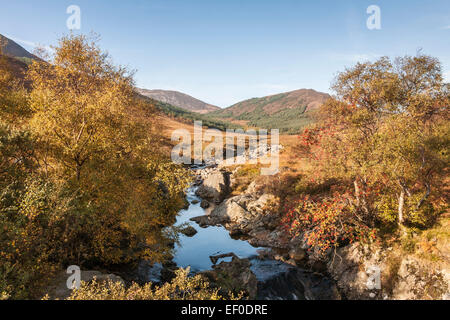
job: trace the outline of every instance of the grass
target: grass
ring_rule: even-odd
[[[252,112],[247,112],[237,116],[234,116],[231,111],[216,111],[205,115],[210,119],[219,119],[231,120],[246,124],[246,126],[267,129],[279,129],[282,134],[295,134],[300,132],[303,128],[312,123],[312,113],[306,111],[306,105],[301,105],[296,108],[292,108],[284,109],[269,115],[264,109],[264,105],[273,101],[260,101],[260,99],[256,99],[255,104],[255,108]],[[274,99],[281,99],[277,96],[270,98]]]
[[[238,167],[237,171],[233,176],[234,180],[235,179],[233,191],[233,195],[238,195],[244,192],[248,187],[254,179],[260,175],[260,167],[257,165],[244,165],[239,167]]]
[[[210,117],[206,115],[188,111],[178,107],[166,103],[160,102],[146,97],[142,97],[151,103],[159,110],[163,113],[172,118],[177,119],[181,121],[186,121],[190,123],[194,123],[194,121],[202,121],[203,126],[216,129],[223,131],[227,129],[240,129],[243,127],[234,123],[224,121]]]

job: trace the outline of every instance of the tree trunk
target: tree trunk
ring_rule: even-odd
[[[418,203],[416,208],[418,209],[416,210],[419,210],[423,204],[427,199],[429,196],[431,192],[431,189],[430,184],[426,183],[425,184],[426,188],[426,192],[424,196]]]
[[[355,194],[356,200],[356,204],[358,208],[362,209],[365,215],[368,216],[369,214],[369,209],[367,203],[365,194],[364,193],[361,197],[361,190],[357,179],[355,179],[354,182]],[[363,185],[365,188],[365,184],[363,180]]]
[[[81,166],[77,165],[76,169],[77,181],[80,181],[81,175]]]
[[[355,195],[356,199],[356,204],[358,208],[360,205],[360,190],[357,179],[354,180]]]
[[[399,226],[403,226],[404,220],[403,212],[404,210],[405,192],[404,188],[402,188],[400,194],[399,198],[398,211],[398,222]]]

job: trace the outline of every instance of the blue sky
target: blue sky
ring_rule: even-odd
[[[167,89],[181,91],[212,104],[225,107],[244,99],[304,88],[311,88],[321,91],[330,92],[330,83],[336,73],[360,60],[372,60],[381,55],[395,56],[415,53],[420,48],[426,53],[437,57],[441,60],[446,77],[450,80],[450,0],[444,0],[327,0],[280,0],[276,1],[256,0],[130,0],[126,1],[104,0],[36,0],[2,1],[0,16],[0,33],[15,39],[29,50],[34,42],[43,45],[53,45],[60,36],[67,33],[66,21],[69,16],[66,12],[68,5],[78,5],[81,10],[81,33],[97,32],[101,37],[100,46],[109,52],[117,64],[125,65],[137,70],[136,79],[137,86],[150,89]],[[375,4],[381,8],[381,30],[370,30],[366,27],[367,7]]]

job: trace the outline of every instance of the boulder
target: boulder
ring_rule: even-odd
[[[230,181],[228,172],[220,171],[214,171],[208,175],[201,186],[197,189],[196,194],[201,197],[205,199],[211,200],[215,202],[219,202],[223,201],[230,191]]]
[[[231,257],[231,258],[235,258],[240,259],[233,253],[225,253],[227,254],[223,254],[211,256],[210,255],[210,259],[214,266],[215,265],[216,265],[219,260],[224,258]]]
[[[200,206],[201,208],[206,209],[210,207],[210,203],[206,200],[202,200]]]
[[[399,263],[395,285],[392,291],[392,298],[399,300],[424,300],[422,299],[444,300],[447,298],[450,291],[450,284],[448,280],[449,275],[446,270],[439,270],[424,260],[420,260],[414,257],[403,257]]]
[[[289,253],[289,257],[296,262],[298,262],[303,260],[306,258],[306,254],[305,250],[304,250],[300,248],[293,248]]]
[[[251,219],[250,213],[237,203],[234,198],[230,198],[225,201],[215,208],[210,214],[210,219],[219,223],[223,223],[230,222],[239,223],[245,220]]]
[[[208,215],[203,215],[205,216],[199,216],[191,218],[190,220],[197,223],[200,227],[205,228],[209,226],[214,225],[214,223],[213,223]]]
[[[248,210],[254,214],[264,214],[269,212],[270,211],[270,207],[271,205],[275,205],[277,203],[277,199],[274,195],[270,194],[263,194],[263,195],[259,197],[256,201],[250,202],[247,206],[247,210]]]
[[[258,190],[260,189],[259,186],[255,180],[250,183],[250,184],[247,188],[245,192],[247,194],[256,194],[254,195],[258,194]]]
[[[213,270],[202,272],[201,274],[207,278],[210,283],[220,288],[225,292],[238,292],[245,291],[250,299],[254,299],[257,297],[258,281],[255,275],[251,270],[251,262],[247,259],[240,259],[233,254],[228,254],[225,256],[231,256],[233,257],[231,262],[222,261],[222,262],[213,266]]]
[[[185,235],[189,237],[193,237],[196,233],[197,235],[197,231],[194,227],[190,226],[187,226],[187,227],[181,230],[180,232]]]

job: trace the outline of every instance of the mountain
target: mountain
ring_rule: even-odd
[[[12,71],[15,77],[24,83],[27,88],[31,84],[24,78],[28,69],[29,64],[35,59],[39,59],[30,53],[22,47],[10,39],[0,34],[0,48],[3,50],[0,50],[0,55],[3,62],[7,64],[8,68]]]
[[[2,46],[3,54],[17,59],[28,64],[33,60],[39,60],[39,58],[29,52],[21,46],[12,40],[0,34],[0,45]]]
[[[221,108],[206,103],[181,92],[164,90],[157,90],[137,89],[140,94],[159,101],[165,103],[193,112],[203,114],[218,110]]]
[[[313,120],[311,116],[331,95],[310,89],[301,89],[293,91],[259,98],[255,98],[243,101],[233,105],[225,109],[209,113],[207,117],[215,117],[220,119],[244,123],[248,126],[269,129],[280,129],[280,132],[287,133],[296,133]]]
[[[224,131],[227,129],[241,129],[242,126],[226,121],[220,119],[208,117],[208,114],[202,114],[184,109],[155,99],[141,94],[142,90],[139,91],[136,95],[146,103],[143,105],[151,106],[159,110],[164,117],[169,118],[173,120],[193,125],[194,121],[202,121],[202,125],[207,127],[212,128],[218,129]]]

